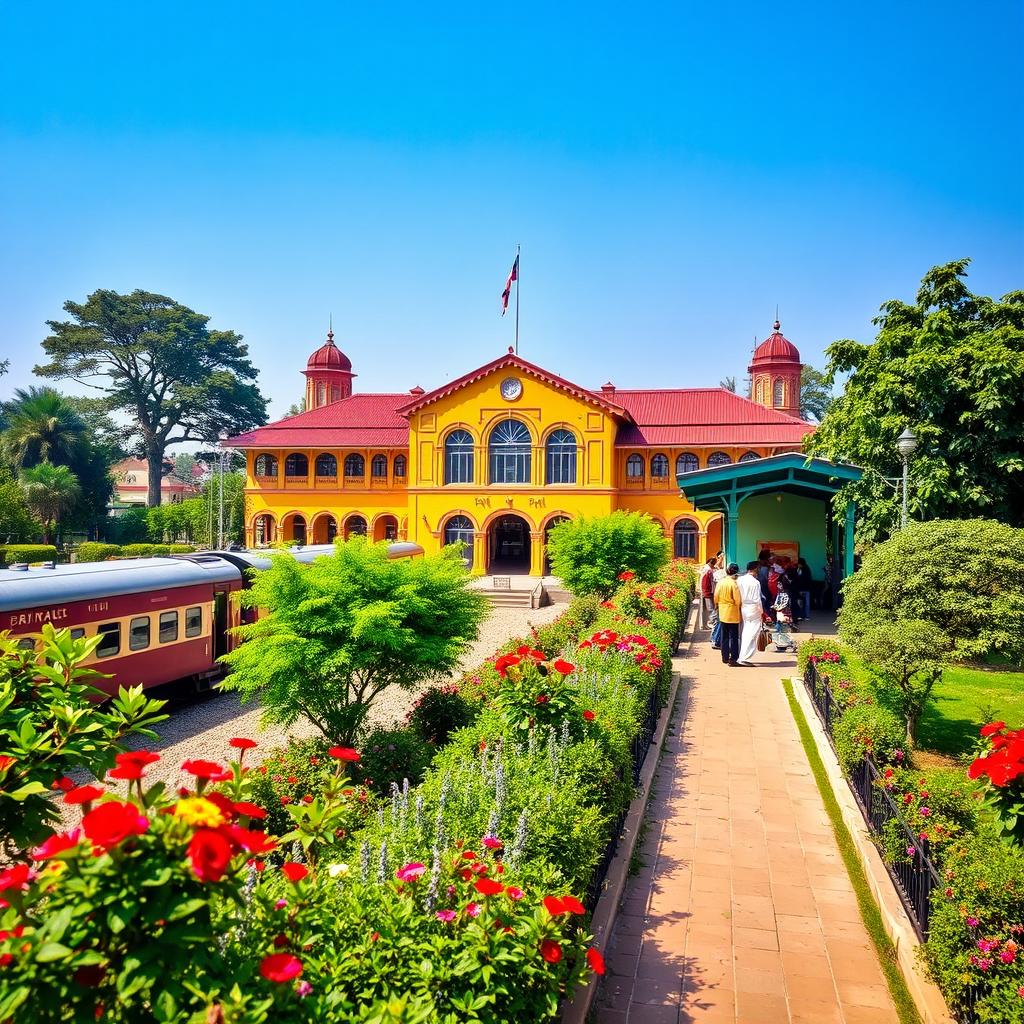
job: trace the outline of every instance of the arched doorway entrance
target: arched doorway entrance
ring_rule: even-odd
[[[282,535],[285,542],[294,542],[300,545],[305,545],[307,542],[307,530],[305,517],[300,514],[294,514],[286,517],[282,524]]]
[[[493,574],[529,574],[531,561],[530,538],[530,526],[521,516],[513,514],[499,516],[488,529],[488,571]]]
[[[377,518],[373,525],[374,541],[395,541],[398,537],[398,525],[397,518],[392,515],[382,515]]]
[[[337,534],[337,522],[334,516],[328,514],[319,516],[313,523],[313,544],[325,544],[333,542]]]
[[[569,521],[569,516],[553,516],[545,526],[544,535],[544,566],[543,570],[545,575],[551,575],[550,558],[548,552],[548,544],[551,531],[554,527],[561,523]]]
[[[261,547],[276,543],[276,524],[272,515],[265,513],[257,516],[254,522],[253,533],[253,542],[256,547]]]
[[[365,518],[360,515],[356,514],[348,517],[345,523],[345,532],[344,539],[347,540],[354,536],[361,536],[365,537],[367,533],[367,523]]]

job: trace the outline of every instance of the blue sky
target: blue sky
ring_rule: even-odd
[[[275,417],[302,394],[304,359],[323,339],[331,312],[338,341],[353,360],[359,390],[430,388],[500,354],[512,340],[512,318],[498,316],[498,297],[518,242],[522,245],[522,355],[588,386],[705,386],[744,372],[754,337],[766,337],[778,302],[785,333],[817,366],[832,339],[873,337],[871,319],[888,297],[910,298],[930,265],[973,256],[972,288],[993,295],[1024,286],[1024,102],[1019,53],[1024,17],[1020,3],[777,4],[503,4],[485,13],[473,4],[18,4],[0,8],[0,358],[12,359],[0,396],[31,382],[47,319],[60,318],[62,302],[101,287],[161,291],[244,334]]]

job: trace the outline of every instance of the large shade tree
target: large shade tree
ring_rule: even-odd
[[[894,299],[882,304],[876,340],[869,345],[846,339],[828,346],[827,382],[848,374],[843,394],[833,401],[822,423],[807,445],[812,454],[856,463],[868,470],[862,481],[845,486],[837,507],[844,507],[846,498],[856,499],[860,510],[859,537],[868,541],[886,537],[899,520],[899,494],[887,479],[897,477],[902,468],[895,440],[908,426],[920,440],[910,464],[910,515],[920,519],[986,517],[1017,525],[1024,524],[1024,292],[1015,291],[998,300],[970,293],[965,282],[969,260],[963,259],[931,269],[923,280],[913,304]]]
[[[162,468],[167,447],[186,440],[213,443],[223,433],[240,433],[266,422],[266,402],[255,384],[256,372],[238,333],[209,329],[209,318],[167,297],[139,290],[125,296],[110,290],[98,290],[81,303],[69,301],[63,305],[71,320],[47,322],[53,333],[42,342],[49,361],[35,369],[43,377],[76,379],[101,391],[108,411],[124,412],[133,424],[133,439],[140,455],[148,460],[148,505],[159,505]]]

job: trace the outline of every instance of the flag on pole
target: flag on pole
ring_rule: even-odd
[[[502,317],[507,311],[512,286],[518,279],[519,257],[517,254],[508,277],[501,297],[502,309]]]

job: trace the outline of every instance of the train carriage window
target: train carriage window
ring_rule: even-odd
[[[129,631],[129,650],[134,651],[142,650],[150,646],[150,620],[148,616],[132,618]]]
[[[176,610],[161,613],[159,623],[159,639],[160,643],[168,643],[177,640],[178,636],[178,614]]]
[[[95,652],[97,658],[110,657],[119,654],[121,643],[121,630],[120,623],[109,623],[98,626],[97,633],[102,638]]]
[[[85,636],[86,632],[84,628],[77,627],[71,629],[70,636],[72,640],[77,640],[81,639]]]
[[[202,608],[200,606],[185,609],[185,637],[195,637],[200,635],[202,631]]]

